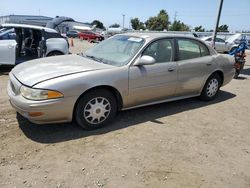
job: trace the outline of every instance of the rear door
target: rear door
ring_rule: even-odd
[[[15,40],[0,40],[0,65],[15,65],[16,57],[16,46],[17,44]]]
[[[176,96],[190,96],[199,94],[203,87],[206,80],[211,73],[216,67],[218,65],[214,62],[214,58],[210,54],[209,50],[205,45],[198,41],[191,39],[177,38],[178,58],[177,65],[178,63],[178,84],[176,92]]]

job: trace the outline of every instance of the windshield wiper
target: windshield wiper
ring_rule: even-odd
[[[92,59],[99,62],[104,63],[103,59],[102,58],[98,58],[94,56],[89,55],[85,55],[85,57]]]

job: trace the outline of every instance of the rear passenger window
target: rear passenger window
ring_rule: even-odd
[[[210,55],[210,54],[206,46],[201,43],[197,42],[193,40],[185,39],[178,39],[179,53],[179,59],[180,61],[183,60],[191,59],[200,57]]]

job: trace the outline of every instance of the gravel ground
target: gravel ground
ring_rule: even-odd
[[[222,88],[218,98],[211,102],[203,102],[194,98],[121,112],[112,124],[102,129],[91,131],[85,131],[77,127],[74,123],[50,125],[35,125],[16,114],[9,104],[6,89],[10,68],[0,68],[0,179],[0,187],[61,187],[109,187],[135,188],[144,187],[148,188],[155,187],[169,187],[173,188],[186,187],[205,187],[210,188],[215,187],[250,188],[250,94],[250,53],[248,53],[248,61],[239,79],[235,79],[229,84]],[[77,53],[85,50],[92,45],[85,41],[75,40],[70,52]]]

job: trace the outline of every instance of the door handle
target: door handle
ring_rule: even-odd
[[[207,66],[211,66],[213,64],[211,63],[206,63]]]
[[[176,69],[173,68],[170,68],[169,67],[168,72],[172,72]]]

